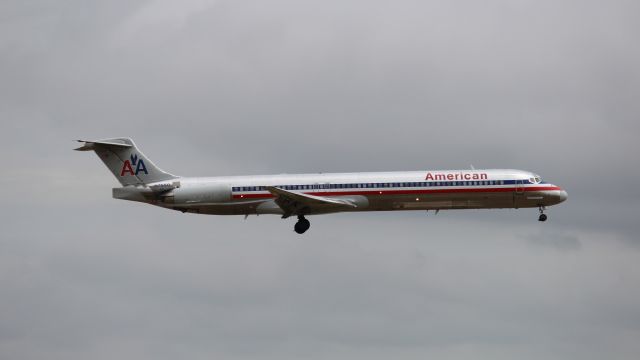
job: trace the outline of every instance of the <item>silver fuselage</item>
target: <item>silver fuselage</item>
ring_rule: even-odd
[[[314,174],[211,177],[179,177],[166,183],[127,186],[113,189],[113,197],[120,199],[138,201],[185,212],[220,215],[283,214],[283,209],[275,202],[276,196],[266,188],[275,187],[295,193],[331,199],[341,199],[355,205],[347,209],[330,205],[312,206],[305,210],[306,215],[351,211],[430,210],[546,207],[557,204],[567,199],[567,193],[558,186],[542,181],[538,176],[530,172],[518,170],[433,170],[429,171]],[[166,186],[168,190],[160,193],[150,190],[155,187]]]

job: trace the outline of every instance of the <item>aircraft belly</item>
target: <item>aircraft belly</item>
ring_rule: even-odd
[[[536,207],[546,202],[548,196],[529,193],[525,195],[515,194],[511,192],[498,192],[490,193],[485,192],[481,193],[442,193],[410,195],[389,195],[345,196],[331,197],[338,199],[347,199],[359,205],[351,209],[328,205],[312,207],[306,210],[305,214],[324,214],[341,212],[360,211],[420,210],[466,209]],[[187,212],[203,214],[222,215],[269,214],[283,215],[284,211],[278,205],[273,198],[267,199],[236,201],[221,203],[208,203],[184,205],[174,205],[173,209]]]
[[[472,193],[458,194],[435,194],[375,196],[369,197],[370,206],[368,210],[427,210],[450,209],[468,209],[491,208],[508,208],[513,207],[513,200],[512,193],[486,193],[476,194]]]
[[[172,207],[175,210],[192,213],[215,215],[234,215],[257,214],[282,214],[282,210],[271,200],[263,200],[261,201],[235,202],[217,203],[208,203],[185,205],[176,205]],[[268,206],[268,204],[274,204],[275,206]]]
[[[515,193],[513,196],[513,207],[518,208],[536,207],[543,206],[549,206],[557,204],[563,201],[561,192],[556,190],[549,191],[541,191],[521,193]]]

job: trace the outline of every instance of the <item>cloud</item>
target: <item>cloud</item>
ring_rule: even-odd
[[[564,233],[556,232],[543,229],[537,233],[524,236],[522,237],[531,244],[537,246],[551,247],[563,251],[571,251],[580,250],[581,246],[581,242],[577,236]]]
[[[0,358],[261,358],[470,358],[569,358],[637,358],[638,310],[637,165],[637,95],[640,89],[637,7],[633,2],[469,1],[352,1],[187,1],[92,1],[5,2],[0,28],[0,97],[3,231],[0,242]],[[536,209],[429,213],[349,214],[314,217],[310,232],[302,238],[291,232],[292,222],[266,216],[243,218],[188,215],[111,199],[110,188],[118,184],[93,154],[74,153],[72,139],[129,136],[162,168],[181,175],[213,175],[466,168],[520,168],[532,170],[569,191],[569,201],[548,210],[549,222],[538,224]]]

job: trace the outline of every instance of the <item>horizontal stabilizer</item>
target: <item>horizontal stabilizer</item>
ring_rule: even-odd
[[[76,141],[85,143],[80,147],[73,150],[82,151],[88,151],[95,150],[95,145],[116,146],[114,147],[128,148],[133,146],[129,144],[110,141],[92,141],[82,140],[78,140]]]

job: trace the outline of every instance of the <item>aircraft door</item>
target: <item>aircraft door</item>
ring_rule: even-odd
[[[514,201],[514,207],[518,208],[520,206],[524,203],[524,180],[515,180]]]

